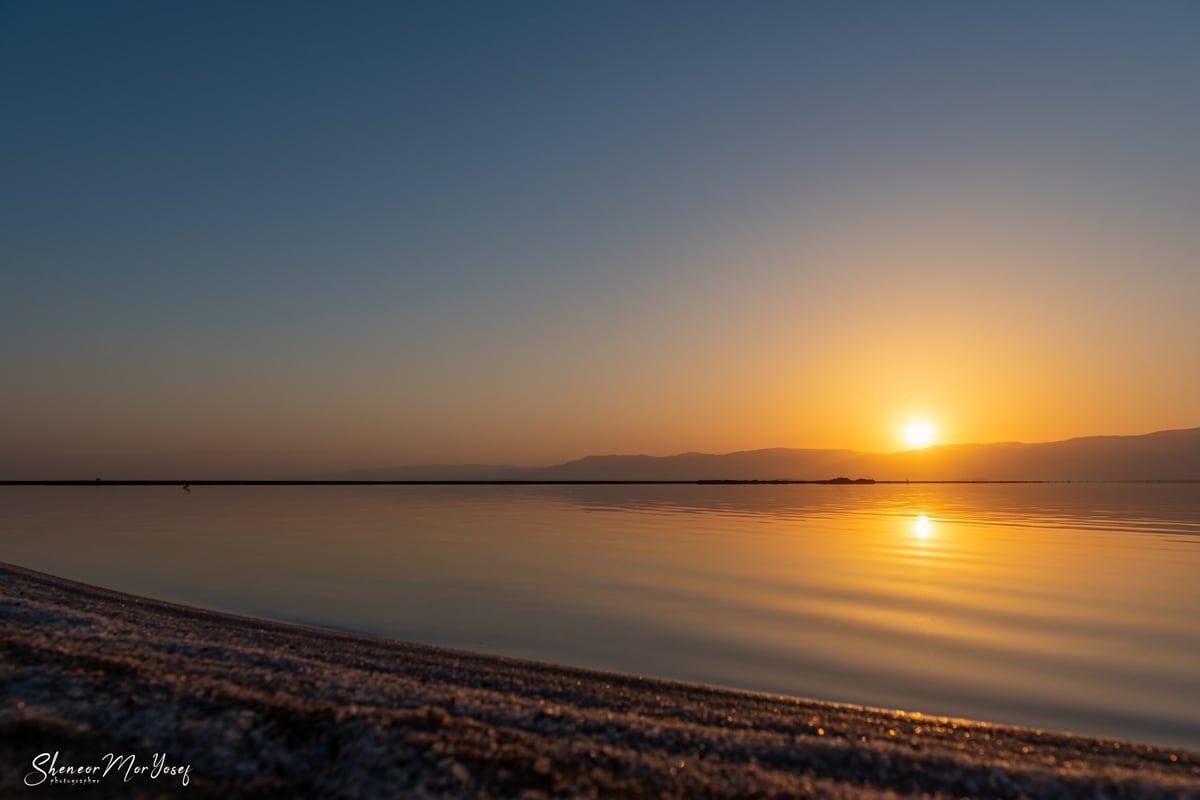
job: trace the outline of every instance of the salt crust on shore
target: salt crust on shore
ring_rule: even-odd
[[[622,797],[1017,797],[1200,798],[1200,753],[661,681],[445,650],[220,614],[103,590],[8,565],[0,565],[0,605],[4,636],[0,672],[0,795],[35,797]],[[189,786],[169,777],[121,779],[114,774],[94,786],[24,786],[35,755],[58,752],[62,764],[98,763],[106,753],[133,754],[147,764],[154,753],[165,753],[170,763],[191,765]]]

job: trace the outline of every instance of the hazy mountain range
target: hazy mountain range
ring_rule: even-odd
[[[342,480],[823,480],[838,477],[925,481],[990,480],[1069,480],[1086,481],[1143,480],[1200,480],[1200,427],[1131,436],[1097,436],[1042,443],[955,444],[887,454],[837,450],[776,448],[720,454],[690,453],[662,457],[642,455],[598,455],[545,467],[523,467],[488,465],[419,465],[355,471],[323,477]]]

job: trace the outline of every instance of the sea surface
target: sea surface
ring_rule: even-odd
[[[1200,484],[1073,484],[897,485],[459,486],[161,487],[0,487],[0,560],[105,587],[225,611],[463,649],[832,701],[969,718],[1200,749]]]

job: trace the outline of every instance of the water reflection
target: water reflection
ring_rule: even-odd
[[[561,486],[533,487],[538,496],[596,511],[636,511],[671,514],[692,513],[807,518],[846,513],[909,517],[923,513],[938,521],[959,520],[973,524],[1027,525],[1076,530],[1111,530],[1162,533],[1172,531],[1197,537],[1196,544],[1200,543],[1200,482],[1161,483],[1124,483],[934,484],[843,486],[795,485]]]
[[[913,531],[916,538],[921,541],[928,540],[932,532],[932,525],[927,515],[922,514],[917,516],[913,524]]]
[[[455,647],[808,697],[1200,747],[1200,621],[1200,485],[758,486],[400,487],[215,487],[194,493],[133,487],[108,490],[0,487],[0,559],[97,584],[197,605]]]

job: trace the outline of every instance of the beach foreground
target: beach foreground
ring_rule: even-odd
[[[796,797],[930,796],[939,797],[1200,797],[1200,753],[676,683],[452,651],[209,612],[96,588],[9,565],[0,565],[3,648],[0,654],[0,793],[5,796],[376,797]],[[54,780],[95,781],[62,786]]]

